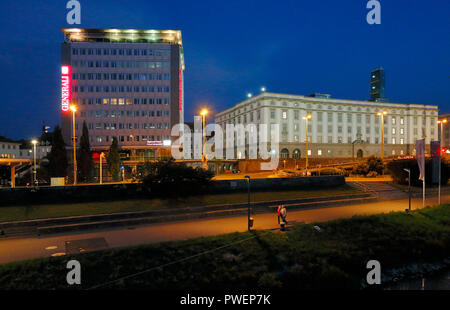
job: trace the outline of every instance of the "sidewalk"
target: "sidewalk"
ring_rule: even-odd
[[[191,220],[201,218],[239,215],[248,213],[248,203],[240,203],[238,204],[212,205],[211,206],[176,209],[168,209],[139,212],[130,212],[83,216],[79,216],[22,221],[0,223],[0,229],[3,233],[3,238],[34,236],[63,232],[89,230],[110,227],[127,226],[167,222],[174,221]],[[307,198],[283,200],[256,202],[251,203],[250,205],[254,213],[274,213],[277,206],[281,204],[288,206],[292,209],[299,209],[325,207],[355,203],[361,203],[374,201],[377,198],[369,193],[360,193],[362,194],[343,195],[324,197]]]

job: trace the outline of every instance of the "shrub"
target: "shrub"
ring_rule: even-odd
[[[211,183],[211,178],[214,176],[212,172],[199,168],[188,167],[185,163],[177,163],[172,159],[155,162],[150,162],[145,165],[142,179],[144,188],[153,196],[174,197],[193,195],[205,193]]]
[[[403,159],[399,160],[395,160],[388,163],[387,168],[392,176],[394,183],[401,184],[408,184],[408,173],[403,169],[410,169],[411,173],[411,185],[416,186],[421,186],[422,182],[419,178],[420,173],[418,165],[416,159]],[[441,165],[441,184],[443,185],[447,184],[450,174],[450,166],[448,162],[443,158]],[[432,159],[425,159],[425,176],[426,184],[431,185],[432,183]]]
[[[368,176],[375,176],[379,174],[382,174],[384,167],[384,165],[381,159],[374,156],[371,156],[367,158],[366,162],[364,162],[360,164],[353,169],[353,174]]]

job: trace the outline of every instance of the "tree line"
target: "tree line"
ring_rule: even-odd
[[[68,175],[69,163],[68,154],[66,149],[67,145],[63,138],[61,127],[57,124],[54,129],[51,146],[51,150],[47,157],[48,161],[46,168],[49,177],[65,177]],[[88,182],[93,179],[94,165],[92,153],[89,140],[89,132],[86,123],[83,121],[82,133],[77,150],[77,177],[82,182]],[[116,137],[112,137],[112,142],[107,154],[106,159],[107,167],[112,177],[113,181],[119,180],[120,176],[120,159],[118,141]]]

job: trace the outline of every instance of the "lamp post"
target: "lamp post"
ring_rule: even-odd
[[[407,211],[411,211],[411,173],[410,169],[408,169],[404,168],[404,172],[405,170],[408,174],[408,187],[409,203],[409,208],[405,210]]]
[[[207,109],[203,109],[200,114],[201,114],[202,118],[202,167],[203,169],[207,169],[207,161],[205,153],[205,141],[206,137],[205,134],[206,116],[208,112],[208,110]]]
[[[305,165],[306,175],[308,175],[308,144],[309,140],[308,135],[308,120],[312,118],[311,114],[309,114],[303,117],[303,118],[306,122],[306,136],[305,140],[306,144],[306,161]]]
[[[440,138],[439,161],[439,175],[438,194],[438,203],[440,206],[441,202],[441,162],[442,152],[443,130],[444,124],[447,123],[447,119],[442,119],[444,120],[438,120],[437,122],[439,127],[440,124]]]
[[[76,106],[72,105],[70,107],[71,112],[72,110],[73,118],[73,160],[74,179],[74,180],[73,184],[76,185],[77,183],[77,168],[76,149],[76,144],[75,125],[75,114],[77,110]]]
[[[384,153],[384,116],[387,115],[387,111],[377,112],[377,116],[381,116],[381,150],[381,158],[383,161]]]
[[[100,184],[102,184],[102,157],[106,156],[105,155],[104,152],[101,152],[100,155],[100,159],[99,157],[100,161],[100,168],[99,166],[100,170]]]
[[[31,141],[33,145],[33,155],[34,161],[33,178],[33,183],[36,187],[37,183],[37,175],[36,158],[36,146],[38,142],[38,141],[34,139]]]
[[[252,220],[251,222],[250,211],[250,176],[246,175],[245,178],[247,179],[248,195],[248,231],[250,231],[250,230],[253,225]]]

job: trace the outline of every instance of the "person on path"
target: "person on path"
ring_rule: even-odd
[[[280,215],[283,223],[284,222],[286,226],[287,224],[287,219],[286,221],[287,214],[287,210],[284,205],[281,206]]]

